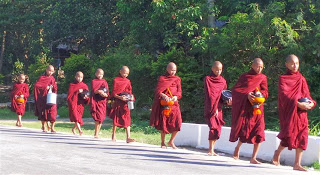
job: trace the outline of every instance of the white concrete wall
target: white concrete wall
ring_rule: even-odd
[[[201,124],[183,123],[181,129],[176,138],[175,143],[178,146],[189,146],[197,148],[208,149],[208,135],[209,129],[207,125]],[[266,139],[261,145],[260,149],[258,153],[258,158],[266,161],[271,161],[274,152],[280,144],[280,140],[276,137],[279,132],[269,131],[265,131]],[[302,165],[309,165],[317,161],[320,163],[320,137],[310,136],[309,135],[308,146],[307,150],[303,152]],[[230,154],[233,154],[234,149],[237,143],[238,142],[229,142],[230,127],[222,127],[221,137],[216,143],[215,148],[216,150]],[[295,157],[295,150],[290,151],[286,149],[281,153],[281,164],[293,165]],[[240,152],[240,156],[251,157],[253,146],[252,144],[242,144]]]

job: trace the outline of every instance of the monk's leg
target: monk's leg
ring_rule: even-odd
[[[95,121],[95,129],[94,138],[100,138],[98,137],[99,131],[99,122],[97,121]]]
[[[54,129],[55,125],[55,122],[51,122],[51,133],[56,133],[55,128]]]
[[[162,148],[166,149],[167,147],[165,143],[165,135],[166,135],[164,131],[161,130],[161,148]]]
[[[82,136],[83,132],[81,128],[81,126],[79,122],[75,122],[75,125],[79,132],[79,135]]]
[[[127,138],[126,142],[128,143],[133,142],[135,142],[135,139],[132,139],[130,136],[130,126],[126,127],[128,128],[124,128],[126,129]]]
[[[173,149],[177,149],[177,148],[174,143],[174,141],[178,132],[179,131],[174,131],[171,135],[171,137],[168,143],[168,145],[172,147]]]
[[[48,122],[46,120],[45,122],[48,129],[49,132],[51,129],[51,128]]]
[[[116,141],[116,136],[115,135],[117,126],[113,125],[112,136],[112,141],[116,142],[114,141]]]
[[[255,164],[261,164],[261,162],[259,162],[256,158],[259,148],[261,144],[262,143],[256,143],[258,144],[254,144],[254,146],[251,161],[250,159],[250,163]]]
[[[211,156],[217,156],[219,155],[214,152],[214,146],[216,142],[216,140],[209,140],[209,148],[208,155]]]
[[[301,160],[303,152],[303,149],[299,148],[297,148],[296,151],[295,162],[293,168],[295,170],[303,171],[307,171],[306,169],[301,166]]]
[[[76,134],[75,130],[77,126],[76,125],[76,121],[72,129],[72,132],[75,136]]]
[[[239,139],[237,146],[235,148],[233,156],[234,159],[237,160],[239,159],[240,148],[242,144],[242,143]]]
[[[41,128],[42,132],[46,132],[45,126],[46,122],[47,121],[41,121],[42,127]]]
[[[18,115],[18,122],[19,120],[18,124],[19,122],[19,127],[22,127],[22,115]]]
[[[285,147],[280,144],[278,148],[274,153],[273,160],[272,158],[272,163],[277,166],[280,165],[280,155],[283,149],[285,149]]]

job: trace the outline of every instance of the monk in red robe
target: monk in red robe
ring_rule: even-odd
[[[109,89],[107,81],[103,79],[104,73],[103,69],[98,68],[95,74],[96,78],[92,80],[91,87],[91,114],[93,118],[95,121],[95,130],[94,137],[99,139],[98,135],[100,131],[102,124],[106,117],[107,105],[107,98],[109,95]]]
[[[53,93],[57,93],[57,86],[55,80],[56,79],[52,76],[54,72],[54,67],[50,64],[46,69],[46,70],[45,74],[41,75],[37,82],[35,83],[34,87],[35,107],[35,115],[38,116],[38,120],[41,120],[42,126],[42,131],[46,133],[45,124],[48,126],[48,130],[51,130],[52,133],[55,133],[54,125],[56,120],[57,112],[57,105],[47,105],[46,103],[47,95],[50,89],[51,89]],[[48,122],[52,123],[51,124],[51,127],[49,127]]]
[[[167,71],[165,75],[159,77],[158,83],[156,87],[154,97],[150,119],[150,126],[154,126],[156,129],[161,131],[161,148],[167,148],[165,141],[165,134],[172,133],[170,141],[168,143],[173,149],[177,149],[174,143],[174,140],[177,134],[181,127],[182,121],[181,113],[180,108],[178,101],[182,96],[181,81],[180,77],[176,76],[177,66],[172,62],[170,62],[167,67]],[[160,100],[164,100],[165,102],[173,104],[172,106],[167,106],[161,105]]]
[[[130,71],[128,67],[123,65],[118,76],[114,79],[113,84],[113,88],[111,97],[115,98],[115,101],[111,110],[110,115],[109,115],[112,120],[113,118],[113,127],[112,140],[116,142],[115,132],[116,134],[116,128],[118,127],[125,128],[127,137],[126,140],[127,143],[133,142],[136,140],[132,138],[130,138],[130,131],[131,121],[130,110],[127,103],[129,101],[134,101],[134,97],[132,93],[132,88],[130,80],[126,77],[129,75]]]
[[[225,123],[223,120],[223,116],[222,107],[223,103],[221,99],[220,101],[221,94],[223,90],[227,89],[227,85],[226,81],[221,75],[223,66],[221,62],[217,61],[215,61],[211,69],[212,70],[211,74],[205,77],[204,82],[205,101],[204,108],[204,116],[205,120],[209,127],[209,138],[208,136],[209,144],[209,148],[208,155],[213,156],[217,156],[219,155],[214,152],[214,146],[216,142],[220,137],[221,132],[221,128]],[[232,102],[230,98],[227,103],[227,104],[231,106]]]
[[[295,55],[289,55],[286,60],[287,73],[280,76],[278,88],[278,103],[280,126],[280,131],[277,137],[281,140],[281,142],[278,148],[275,152],[273,158],[273,164],[280,165],[280,154],[282,150],[287,146],[289,150],[296,149],[295,162],[293,168],[294,170],[307,171],[306,169],[301,166],[301,161],[303,150],[306,150],[308,142],[308,123],[307,110],[311,110],[315,107],[316,103],[311,97],[306,79],[303,76],[299,71],[299,58]],[[298,100],[305,97],[309,98],[309,102],[299,102]]]
[[[17,119],[16,126],[21,127],[22,127],[22,124],[21,119],[25,112],[25,108],[27,100],[27,99],[29,96],[29,89],[28,84],[24,83],[26,78],[24,74],[20,74],[18,77],[18,82],[13,85],[13,89],[11,93],[11,110],[17,114]]]
[[[268,96],[268,92],[267,77],[262,72],[264,66],[263,61],[259,58],[255,58],[251,67],[250,71],[241,75],[239,79],[233,88],[232,93],[232,112],[231,129],[229,141],[236,142],[239,138],[239,141],[234,151],[233,159],[239,159],[240,148],[243,142],[244,143],[254,144],[253,153],[251,158],[250,163],[256,164],[260,164],[262,162],[257,161],[256,157],[261,143],[265,140],[265,136],[264,129],[265,129],[264,112],[263,104],[260,106],[261,114],[253,114],[253,108],[252,103],[254,100],[255,95],[262,94],[266,99]],[[257,89],[258,87],[259,91]]]
[[[74,127],[72,129],[73,134],[76,134],[75,129],[78,129],[80,137],[83,133],[80,126],[84,124],[82,118],[84,110],[84,106],[89,104],[90,99],[86,92],[89,92],[88,86],[84,83],[82,82],[83,78],[83,74],[81,71],[77,71],[75,78],[75,81],[69,85],[69,89],[67,99],[69,111],[69,115],[70,121],[75,123]]]

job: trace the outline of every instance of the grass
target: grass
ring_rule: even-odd
[[[142,121],[138,119],[140,118],[136,118],[132,120],[131,131],[131,137],[136,139],[137,142],[150,144],[156,145],[160,145],[160,132],[150,126],[148,121]],[[58,133],[59,132],[72,133],[71,129],[75,124],[68,121],[68,117],[66,112],[67,108],[61,107],[58,109],[58,113],[60,116],[57,120],[55,127]],[[34,112],[26,112],[22,119],[23,127],[37,129],[40,131],[41,125],[40,121],[34,121],[38,118],[32,114]],[[0,114],[0,124],[6,125],[15,126],[16,118],[16,114],[12,112],[8,109],[1,109]],[[111,138],[112,132],[112,119],[107,118],[103,124],[101,129],[101,133],[100,137],[105,138]],[[82,127],[84,135],[94,136],[94,122],[86,122]],[[116,135],[117,140],[126,140],[126,134],[125,129],[121,128],[117,128]],[[169,142],[170,135],[166,135],[166,142]],[[86,117],[83,119],[87,120],[92,117]]]

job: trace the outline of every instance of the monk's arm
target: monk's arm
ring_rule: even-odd
[[[177,95],[176,93],[177,99],[181,99],[182,95],[181,82],[181,80],[179,80],[177,84]]]
[[[268,88],[267,77],[265,77],[261,83],[260,86],[260,91],[264,96],[267,100],[268,96]]]
[[[29,93],[29,89],[28,85],[26,85],[24,95],[25,98],[28,98],[30,94]]]

